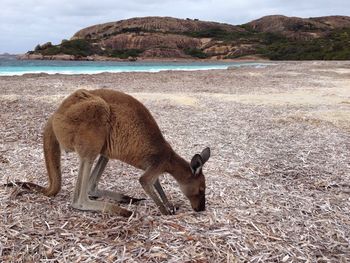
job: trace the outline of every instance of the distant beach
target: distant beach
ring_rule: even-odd
[[[96,74],[106,72],[112,73],[125,72],[156,72],[172,70],[177,71],[181,70],[184,71],[205,70],[218,69],[226,69],[229,67],[243,67],[241,66],[258,67],[268,65],[268,62],[240,61],[235,62],[231,61],[225,62],[227,61],[186,61],[182,60],[178,61],[147,61],[125,62],[101,61],[70,61],[48,60],[20,60],[0,58],[0,76],[6,76],[38,73],[57,74]]]

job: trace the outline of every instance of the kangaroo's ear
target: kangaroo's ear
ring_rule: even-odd
[[[196,176],[199,174],[200,174],[201,170],[202,170],[203,162],[202,158],[200,154],[195,154],[192,159],[190,163],[190,165],[192,172],[193,175]]]
[[[210,156],[210,148],[208,147],[206,147],[201,153],[200,155],[202,159],[203,163],[203,164],[207,162]]]
[[[211,148],[207,147],[199,154],[195,154],[192,159],[190,165],[193,175],[197,176],[198,175],[199,175],[205,162],[207,162],[210,156],[210,149]]]

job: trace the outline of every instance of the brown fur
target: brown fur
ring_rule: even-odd
[[[89,91],[85,90],[78,90],[66,98],[48,121],[44,131],[44,149],[45,159],[49,180],[49,184],[47,188],[38,187],[45,195],[50,196],[56,195],[61,188],[60,149],[77,152],[80,158],[80,168],[73,200],[73,207],[84,210],[101,210],[129,216],[130,212],[115,205],[91,200],[88,194],[98,197],[102,195],[106,195],[117,201],[126,197],[119,194],[97,189],[97,185],[105,166],[109,159],[118,159],[145,171],[141,177],[140,182],[146,192],[156,203],[163,214],[170,214],[174,213],[173,207],[168,200],[158,180],[159,175],[165,172],[170,173],[175,178],[184,194],[188,197],[194,210],[201,211],[205,209],[205,181],[202,172],[202,166],[208,159],[210,155],[209,148],[205,149],[201,155],[195,155],[191,161],[191,165],[174,152],[170,145],[165,140],[156,122],[146,107],[134,98],[121,92],[103,89]],[[100,158],[91,174],[92,163],[100,154]]]

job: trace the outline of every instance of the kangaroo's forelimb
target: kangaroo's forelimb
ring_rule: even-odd
[[[171,214],[175,214],[176,210],[174,206],[170,203],[162,187],[158,178],[157,179],[155,183],[154,182],[154,187],[157,191],[161,199],[166,207],[168,207],[171,212]]]
[[[140,178],[139,181],[145,191],[153,200],[159,208],[162,214],[165,215],[169,215],[174,214],[174,210],[172,206],[171,207],[167,206],[169,205],[169,200],[168,202],[164,202],[160,199],[155,191],[155,185],[158,180],[157,187],[157,190],[162,199],[165,197],[166,201],[167,199],[164,192],[159,183],[158,178],[159,176],[162,172],[162,170],[155,166],[150,166],[146,171]]]

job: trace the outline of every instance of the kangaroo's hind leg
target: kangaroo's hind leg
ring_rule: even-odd
[[[132,212],[113,204],[107,202],[92,200],[88,197],[88,187],[90,174],[93,162],[93,159],[84,158],[80,158],[80,165],[76,187],[74,193],[72,206],[77,209],[81,210],[98,211],[109,212],[117,214],[124,216],[131,216]]]
[[[98,188],[98,184],[102,175],[103,172],[109,160],[106,156],[100,155],[100,156],[90,176],[89,183],[89,194],[90,198],[95,199],[101,197],[106,197],[112,200],[116,201],[120,203],[135,203],[145,199],[140,199],[131,197],[120,193],[107,190],[102,190]]]
[[[103,99],[92,94],[84,90],[80,90],[71,95],[60,107],[56,113],[54,128],[58,135],[62,139],[58,140],[67,148],[70,148],[77,152],[80,158],[80,165],[76,187],[74,193],[72,206],[80,210],[101,211],[109,212],[125,216],[130,216],[131,212],[118,206],[118,205],[102,201],[92,200],[88,197],[90,175],[93,163],[96,158],[102,150],[106,142],[109,127],[108,122],[110,115],[110,107]]]

